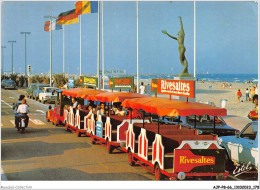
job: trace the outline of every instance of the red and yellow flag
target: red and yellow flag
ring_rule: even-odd
[[[77,23],[79,22],[78,14],[76,14],[76,10],[74,9],[66,12],[62,12],[64,13],[59,14],[57,21],[57,24],[60,25],[65,25]]]
[[[76,14],[80,15],[88,13],[94,13],[98,12],[98,2],[96,1],[77,1],[75,5],[76,10]]]
[[[50,21],[46,21],[44,27],[44,31],[49,32]]]

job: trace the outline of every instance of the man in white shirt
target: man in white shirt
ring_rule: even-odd
[[[144,82],[141,82],[141,86],[139,88],[139,94],[145,94],[146,92],[146,88],[143,83]]]
[[[23,116],[27,117],[26,118],[26,126],[28,126],[29,118],[27,115],[27,114],[29,111],[29,107],[26,103],[26,101],[24,98],[22,101],[22,104],[18,106],[17,113],[19,116],[18,116],[19,118]]]

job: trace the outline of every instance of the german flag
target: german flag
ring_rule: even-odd
[[[66,12],[62,12],[64,13],[59,14],[57,21],[57,24],[60,25],[65,25],[77,23],[79,22],[78,14],[76,14],[76,10],[74,9]]]
[[[98,2],[96,1],[77,1],[75,5],[76,11],[77,14],[80,15],[88,13],[94,13],[98,12]]]

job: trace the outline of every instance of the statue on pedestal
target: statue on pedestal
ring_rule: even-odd
[[[178,50],[179,48],[180,57],[180,61],[183,66],[183,69],[179,76],[188,77],[192,76],[188,73],[188,63],[186,59],[185,54],[186,49],[184,45],[184,39],[185,35],[183,27],[183,25],[182,21],[181,16],[179,16],[180,20],[181,28],[178,33],[178,37],[170,36],[172,35],[168,34],[166,30],[162,30],[162,33],[167,34],[169,37],[174,39],[178,41],[179,46]]]

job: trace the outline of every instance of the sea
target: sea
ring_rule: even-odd
[[[258,74],[197,74],[196,77],[198,81],[205,80],[203,81],[216,82],[225,82],[242,83],[253,82],[254,84],[258,84]],[[178,76],[177,75],[171,74],[140,74],[139,76],[139,80],[143,81],[146,86],[148,95],[149,94],[151,94],[151,83],[150,79],[175,79],[173,78]],[[137,82],[136,79],[136,74],[125,74],[127,75],[114,76],[110,76],[108,75],[105,81],[105,89],[109,89],[108,82],[108,78],[113,77],[125,77],[134,76],[135,80],[135,84]],[[122,90],[125,91],[127,90]]]
[[[244,83],[249,82],[258,83],[258,74],[197,74],[196,77],[198,81],[205,80],[203,81],[216,82],[225,82]],[[173,78],[178,76],[174,74],[140,74],[139,77],[141,79],[146,79],[147,81],[151,79],[175,79]],[[127,75],[111,76],[106,76],[108,77],[107,79],[111,77],[125,77],[134,76],[134,77],[136,81],[136,74],[125,74]]]
[[[254,83],[258,83],[258,74],[197,74],[196,77],[198,80],[199,81],[201,80],[213,82],[230,82],[241,83],[245,83],[250,81]],[[178,75],[161,74],[157,74],[159,75],[140,75],[140,79],[149,79],[156,78],[173,79],[173,78]]]

